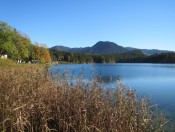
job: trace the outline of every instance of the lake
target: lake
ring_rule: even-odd
[[[88,80],[89,80],[96,76],[101,75],[104,80],[104,86],[107,88],[116,88],[116,81],[119,79],[134,90],[136,90],[136,93],[140,96],[147,96],[151,97],[152,101],[157,103],[162,111],[165,112],[168,118],[171,122],[175,122],[175,64],[147,64],[127,63],[119,63],[115,64],[68,64],[55,66],[51,67],[51,73],[60,72],[58,73],[62,76],[65,71],[67,72],[68,76],[69,76],[73,75],[76,80],[79,74],[79,73],[83,73],[84,77],[84,80],[88,82]]]

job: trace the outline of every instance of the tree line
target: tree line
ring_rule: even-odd
[[[143,53],[143,52],[139,50],[135,50],[128,52],[124,53],[112,54],[107,55],[97,54],[89,54],[75,53],[62,51],[51,49],[50,50],[50,51],[53,61],[63,61],[71,63],[175,63],[175,54],[174,52],[160,53],[161,54],[147,55]]]
[[[101,54],[89,54],[75,53],[62,51],[51,49],[50,48],[50,52],[53,60],[56,61],[63,61],[71,63],[109,63],[126,62],[132,62],[140,58],[146,57],[145,56],[141,51],[137,50],[131,51],[127,53],[122,53],[105,55]]]
[[[7,24],[7,23],[0,21],[0,56],[5,54],[9,56],[7,57],[16,61],[19,60],[27,62],[29,61],[36,60],[42,63],[51,62],[51,58],[50,53],[46,45],[37,43],[32,44],[31,40],[30,39],[27,35],[22,33],[18,31],[14,28]]]

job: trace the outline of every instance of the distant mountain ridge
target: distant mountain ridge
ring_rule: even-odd
[[[165,50],[151,49],[141,49],[129,47],[126,47],[126,49],[128,49],[130,51],[136,50],[140,50],[145,54],[150,55],[163,53],[170,52],[174,52],[172,51]]]
[[[171,51],[164,50],[150,49],[141,49],[129,47],[123,47],[113,42],[107,41],[100,41],[98,42],[94,45],[92,47],[76,48],[71,48],[63,46],[55,46],[50,49],[65,51],[70,52],[82,53],[93,54],[108,54],[123,53],[135,50],[140,50],[145,54],[150,55],[162,53],[169,52],[173,52]]]

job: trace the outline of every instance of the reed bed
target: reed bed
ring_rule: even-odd
[[[151,103],[149,99],[145,98],[138,99],[135,92],[119,81],[117,89],[107,90],[102,87],[97,79],[92,80],[90,84],[86,85],[82,85],[83,81],[79,80],[76,85],[69,85],[65,77],[60,83],[54,83],[54,80],[50,76],[48,69],[38,65],[10,65],[6,64],[6,66],[0,64],[0,131],[9,132],[21,131],[22,132],[43,132],[48,131],[52,132],[56,131],[61,132],[139,132],[162,131],[166,124],[166,120],[163,114],[159,113],[156,106]]]

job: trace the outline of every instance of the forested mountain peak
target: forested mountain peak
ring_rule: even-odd
[[[92,53],[108,54],[119,53],[123,52],[127,52],[128,50],[121,46],[120,46],[113,42],[107,41],[101,41],[97,42],[93,47],[92,45]]]

